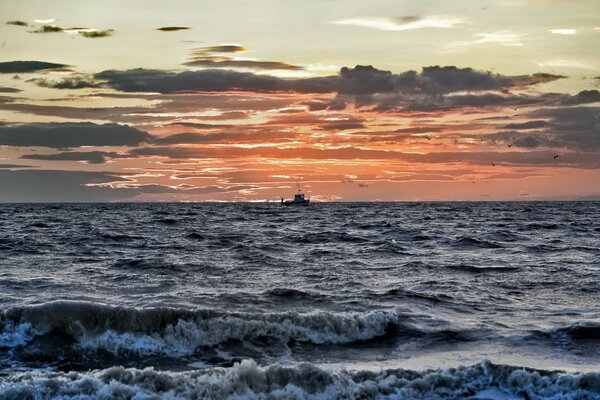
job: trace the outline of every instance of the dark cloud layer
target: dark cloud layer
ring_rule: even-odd
[[[507,143],[519,147],[530,149],[541,147],[546,147],[558,149],[568,149],[586,152],[592,152],[600,150],[600,107],[580,107],[570,107],[548,108],[536,110],[526,115],[536,118],[544,118],[521,123],[504,125],[503,128],[514,130],[502,131],[492,135],[488,135],[493,141]]]
[[[0,164],[0,169],[11,169],[30,168],[34,168],[34,167],[29,165],[11,164]]]
[[[27,147],[38,147],[65,148],[85,146],[136,146],[151,139],[151,135],[147,133],[125,125],[113,124],[107,124],[101,125],[84,122],[80,123],[41,123],[19,124],[6,124],[0,125],[0,145]]]
[[[35,83],[39,86],[42,87],[58,89],[71,89],[94,88],[98,88],[102,87],[102,84],[93,80],[93,78],[87,75],[76,75],[71,77],[65,78],[59,81],[56,81],[39,78],[28,80]]]
[[[600,91],[596,90],[582,90],[577,95],[570,97],[566,98],[563,102],[563,104],[584,104],[589,103],[600,102]]]
[[[125,158],[129,156],[114,152],[92,151],[88,152],[65,152],[53,154],[32,154],[24,155],[19,158],[23,159],[57,161],[83,161],[92,164],[98,164],[105,163],[108,159]]]
[[[258,189],[255,185],[240,185],[218,186],[214,185],[198,187],[189,185],[181,185],[174,187],[155,184],[140,185],[135,183],[130,179],[108,172],[93,172],[54,170],[23,170],[13,171],[0,169],[0,187],[11,187],[11,190],[0,190],[0,202],[105,202],[129,200],[144,194],[168,194],[201,195],[236,192],[243,190]],[[109,183],[119,183],[118,187],[112,187]]]
[[[10,87],[0,87],[0,93],[14,93],[21,92],[21,90],[16,88]]]
[[[65,68],[70,66],[64,64],[52,63],[48,62],[36,61],[12,61],[8,62],[0,62],[0,73],[25,73],[34,72],[59,68]]]
[[[398,74],[394,74],[388,71],[379,70],[371,66],[357,66],[353,68],[343,67],[338,75],[312,78],[287,79],[236,71],[208,69],[196,71],[172,72],[168,71],[143,69],[103,71],[94,75],[95,84],[101,82],[107,87],[126,92],[152,92],[169,93],[203,91],[213,92],[228,91],[320,93],[337,93],[341,95],[366,96],[382,93],[392,94],[437,96],[460,91],[507,90],[514,87],[525,87],[562,78],[560,75],[536,74],[525,76],[507,76],[465,68],[432,66],[423,68],[422,72],[410,71]]]
[[[124,200],[137,194],[135,190],[123,189],[116,190],[108,186],[86,186],[90,184],[104,184],[115,181],[127,181],[116,175],[104,172],[89,172],[45,170],[0,171],[0,187],[11,188],[11,190],[0,190],[0,202],[30,202],[34,201],[55,202],[95,202]]]

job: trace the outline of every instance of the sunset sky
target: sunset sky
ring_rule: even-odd
[[[339,0],[303,1],[148,1],[71,1],[0,1],[0,140],[0,201],[275,201],[293,196],[297,182],[313,201],[518,200],[567,199],[600,199],[600,3],[596,0],[369,1]]]

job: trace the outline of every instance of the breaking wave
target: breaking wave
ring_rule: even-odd
[[[51,334],[67,336],[75,340],[77,347],[92,350],[104,350],[114,354],[132,352],[142,355],[159,354],[171,356],[191,355],[198,348],[217,345],[232,340],[244,341],[248,340],[273,339],[285,343],[292,341],[316,344],[340,344],[371,340],[385,335],[391,328],[403,330],[403,315],[397,311],[375,311],[363,313],[337,313],[318,311],[303,313],[292,312],[278,313],[240,313],[201,309],[191,310],[164,307],[141,309],[109,306],[95,303],[66,301],[57,301],[40,305],[11,308],[0,314],[0,347],[11,348],[25,346],[37,337]],[[406,333],[415,329],[406,327]]]
[[[569,373],[527,369],[504,365],[498,365],[485,361],[475,366],[421,371],[398,369],[383,370],[378,372],[366,371],[349,372],[324,370],[312,364],[285,365],[275,364],[260,366],[250,360],[245,360],[229,368],[217,368],[188,372],[164,372],[151,369],[129,369],[117,367],[85,373],[39,372],[27,372],[14,374],[0,384],[0,397],[8,399],[37,398],[85,399],[106,398],[230,399],[461,399],[547,399],[551,400],[600,399],[600,373]]]

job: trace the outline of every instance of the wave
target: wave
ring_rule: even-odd
[[[594,322],[578,322],[566,326],[542,331],[535,331],[525,339],[532,341],[537,341],[541,340],[546,341],[558,346],[567,348],[575,346],[582,346],[591,345],[593,353],[599,353],[598,346],[600,343],[600,323]]]
[[[214,346],[234,340],[240,341],[270,339],[286,343],[292,341],[316,344],[341,344],[371,340],[385,335],[391,328],[409,331],[411,328],[402,324],[403,315],[397,311],[384,311],[335,313],[322,311],[303,313],[292,312],[278,313],[239,313],[200,309],[192,310],[162,307],[141,309],[118,307],[86,302],[57,301],[40,305],[11,308],[0,314],[0,347],[12,348],[26,345],[37,337],[53,334],[65,335],[74,339],[78,348],[107,351],[113,354],[132,353],[143,355],[160,354],[170,356],[181,356],[193,354],[198,348]]]
[[[570,373],[522,368],[485,361],[474,366],[420,371],[393,369],[378,371],[335,371],[325,370],[308,363],[293,365],[273,364],[261,367],[251,360],[244,360],[229,368],[216,368],[189,372],[172,372],[158,371],[151,368],[139,369],[116,367],[84,373],[70,372],[23,372],[10,375],[0,385],[0,397],[8,399],[35,398],[39,399],[54,398],[70,399],[75,398],[159,398],[180,399],[199,398],[222,399],[400,399],[526,399],[571,400],[580,399],[595,400],[600,399],[600,372]]]
[[[491,242],[486,240],[474,238],[466,236],[463,236],[454,241],[453,244],[455,246],[468,249],[473,248],[484,248],[491,249],[502,248],[503,246],[497,243]]]

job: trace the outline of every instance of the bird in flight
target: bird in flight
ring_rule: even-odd
[[[509,147],[509,148],[513,146],[513,144],[508,144],[507,147]]]
[[[433,138],[431,136],[427,135],[425,135],[425,137],[427,140],[431,140]]]
[[[554,156],[553,157],[554,161],[555,160],[561,155],[558,154]]]
[[[491,163],[492,166],[496,166],[496,163]]]

